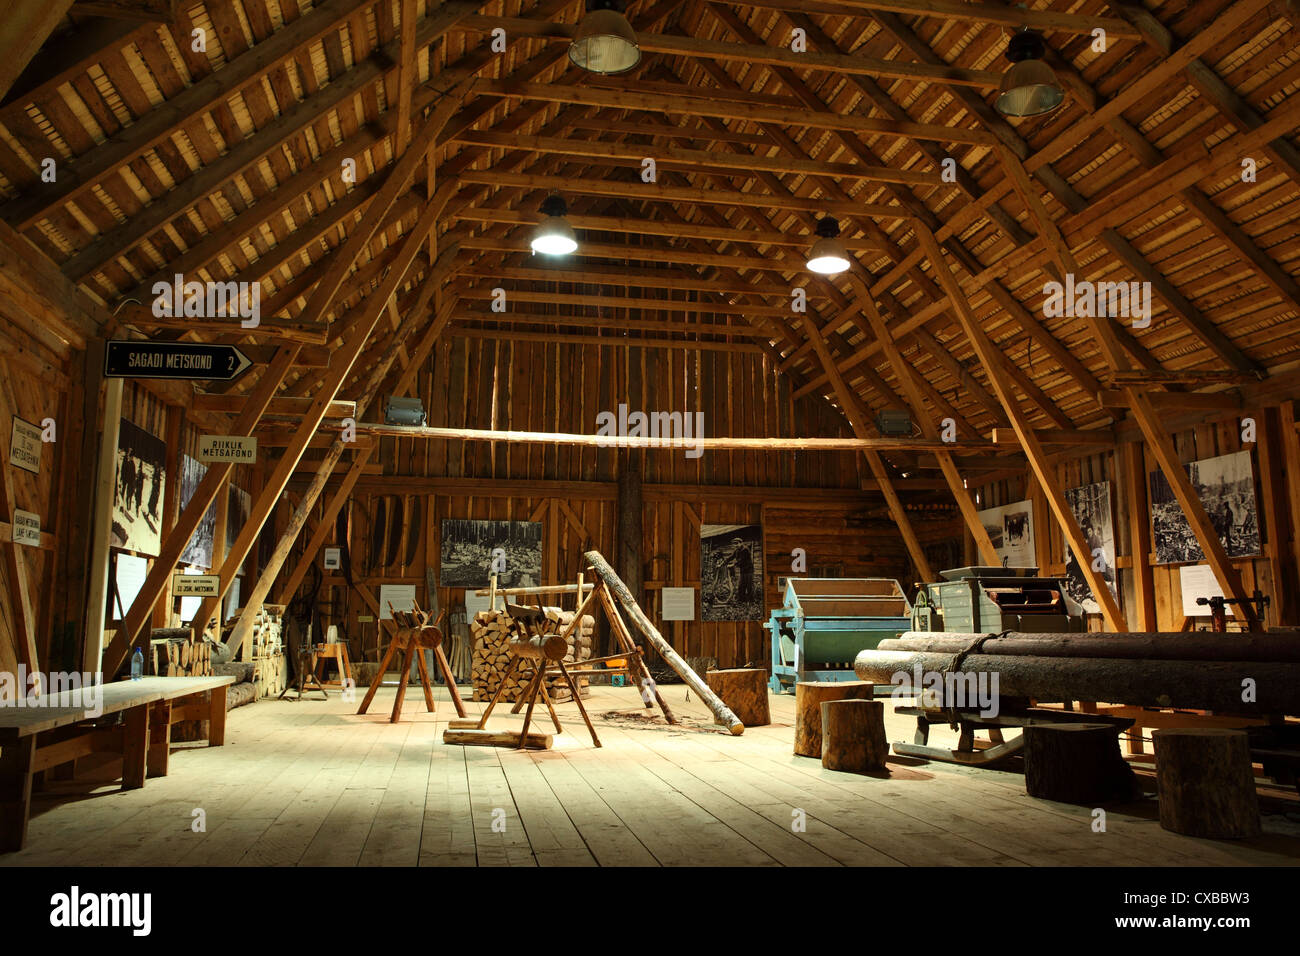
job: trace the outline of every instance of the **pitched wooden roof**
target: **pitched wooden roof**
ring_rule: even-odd
[[[1297,10],[1290,0],[1174,0],[1153,6],[1034,0],[1026,11],[992,0],[768,0],[629,3],[644,55],[633,73],[602,79],[570,65],[565,49],[584,5],[578,0],[321,0],[213,0],[174,4],[175,21],[87,17],[105,4],[77,4],[0,106],[0,213],[130,329],[202,340],[333,344],[341,317],[376,287],[399,244],[432,202],[444,212],[396,311],[420,302],[426,328],[436,303],[460,334],[656,343],[675,348],[758,349],[797,383],[796,394],[835,395],[813,343],[791,308],[791,288],[806,288],[810,313],[855,399],[870,409],[910,403],[981,435],[1007,418],[944,290],[950,269],[1035,426],[1070,430],[1107,424],[1115,411],[1097,400],[1111,369],[1086,320],[1043,316],[1044,285],[1058,274],[1063,249],[1084,279],[1151,283],[1154,313],[1149,328],[1115,326],[1123,348],[1143,370],[1226,372],[1246,378],[1287,370],[1300,358],[1300,179]],[[425,175],[416,175],[351,271],[329,316],[306,314],[307,298],[429,109],[453,110]],[[1010,121],[991,109],[1008,36],[1021,24],[1041,31],[1068,95],[1064,107],[1041,118]],[[175,276],[261,283],[263,323],[250,336],[233,320],[158,319],[149,311],[153,283]],[[543,197],[561,191],[583,242],[578,255],[556,262],[530,256],[526,242]],[[818,216],[838,217],[860,277],[812,277],[803,264]],[[310,394],[315,371],[304,364],[291,393]],[[118,0],[147,18],[168,4]],[[509,312],[490,311],[494,288],[507,289]],[[657,182],[643,181],[644,159],[655,159]],[[925,236],[942,243],[944,261],[935,263]],[[418,295],[432,274],[442,296]],[[491,49],[496,29],[505,30],[506,52]],[[796,29],[806,38],[806,53],[790,49]]]

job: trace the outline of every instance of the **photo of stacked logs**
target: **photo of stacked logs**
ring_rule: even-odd
[[[521,626],[503,610],[489,610],[476,613],[470,627],[473,640],[471,675],[474,689],[472,700],[489,701],[500,686],[510,661],[506,645],[511,639],[524,640],[528,636]],[[595,621],[591,615],[584,615],[580,623],[570,633],[567,650],[563,659],[566,663],[584,661],[590,658]],[[574,619],[575,611],[546,606],[544,610],[551,630],[562,633]],[[530,673],[516,673],[507,679],[502,701],[517,702],[531,677]],[[571,689],[561,676],[554,675],[547,678],[548,690],[554,702],[572,700]],[[583,696],[589,696],[588,680],[581,677],[578,681]]]

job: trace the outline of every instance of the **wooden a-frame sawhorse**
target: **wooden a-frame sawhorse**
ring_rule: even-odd
[[[458,691],[455,679],[442,647],[443,633],[437,625],[428,623],[428,614],[415,605],[412,613],[402,612],[392,608],[390,603],[390,611],[399,626],[357,711],[358,715],[364,715],[383,681],[386,671],[394,656],[399,650],[404,652],[394,704],[389,720],[394,723],[399,720],[413,661],[418,665],[418,670],[428,712],[433,713],[436,707],[424,654],[424,650],[432,650],[459,717],[465,717],[467,713]]]

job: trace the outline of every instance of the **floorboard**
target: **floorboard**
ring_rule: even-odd
[[[0,857],[0,865],[456,866],[1096,866],[1295,865],[1300,859],[1300,817],[1295,799],[1266,807],[1263,836],[1248,841],[1209,841],[1183,837],[1160,829],[1154,798],[1105,807],[1105,831],[1095,829],[1093,809],[1028,798],[1019,772],[892,758],[886,775],[827,772],[817,760],[792,755],[793,697],[772,697],[772,724],[734,737],[713,726],[708,710],[679,684],[662,688],[683,723],[671,727],[643,708],[635,689],[596,687],[587,703],[604,746],[594,749],[572,704],[558,706],[565,729],[548,752],[444,745],[440,737],[454,711],[441,689],[437,713],[426,712],[421,694],[407,695],[400,723],[389,723],[393,688],[382,689],[367,715],[356,716],[354,700],[263,701],[231,712],[225,748],[180,743],[173,748],[170,774],[134,791],[119,791],[108,767],[86,766],[76,780],[52,782],[36,796],[27,849]],[[890,740],[910,738],[911,722],[886,707]],[[518,729],[523,719],[499,707],[491,721],[493,729]],[[482,713],[483,703],[466,702],[471,715]]]

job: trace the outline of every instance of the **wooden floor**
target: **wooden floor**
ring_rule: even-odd
[[[1159,828],[1154,800],[1107,808],[1106,833],[1093,832],[1091,809],[1029,799],[1020,774],[894,759],[888,778],[825,772],[817,760],[791,756],[793,697],[773,697],[773,724],[732,737],[711,726],[706,709],[675,684],[664,689],[670,705],[687,720],[681,729],[650,721],[631,688],[594,688],[589,703],[605,748],[593,750],[571,703],[560,707],[566,730],[549,753],[442,745],[440,736],[453,709],[442,694],[437,715],[426,714],[420,694],[408,694],[402,723],[388,723],[394,690],[384,689],[366,717],[332,691],[330,701],[264,701],[231,712],[225,748],[177,745],[168,776],[129,793],[89,781],[53,782],[36,797],[27,850],[0,856],[0,865],[624,865],[1056,865],[1291,865],[1300,860],[1300,813],[1294,800],[1266,807],[1263,837],[1241,843],[1184,838]],[[910,739],[911,724],[887,706],[890,739]],[[206,832],[192,830],[195,810],[204,811]],[[800,811],[807,819],[802,833],[791,827]],[[493,728],[518,725],[506,712]]]

